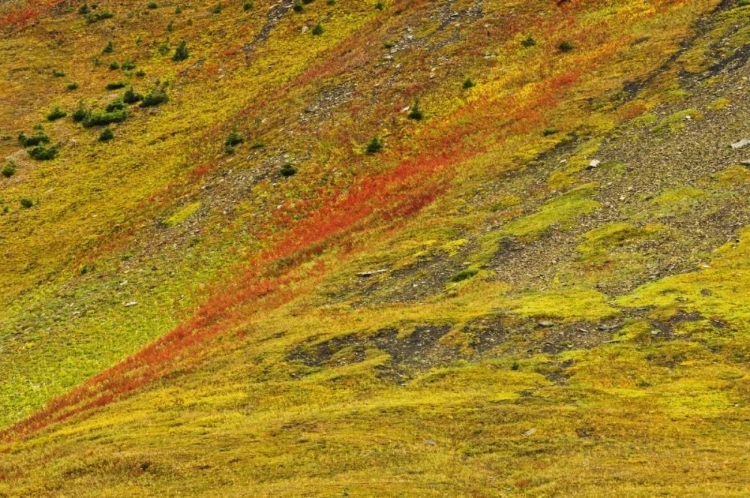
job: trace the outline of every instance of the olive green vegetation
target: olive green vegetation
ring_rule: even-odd
[[[274,2],[145,5],[141,2],[41,12],[38,24],[3,28],[0,101],[0,130],[3,165],[0,225],[5,264],[0,270],[0,426],[8,428],[0,447],[0,496],[297,496],[420,496],[571,495],[582,496],[743,496],[750,488],[746,438],[750,409],[748,266],[750,259],[750,174],[729,144],[743,137],[750,112],[739,89],[749,70],[732,50],[750,43],[749,6],[717,1],[572,2],[558,11],[553,2],[482,2],[483,19],[469,0],[437,6],[431,2],[298,2],[282,13]],[[162,372],[144,386],[137,383],[143,369],[123,374],[105,370],[181,324],[206,336],[152,369]],[[69,417],[47,402],[100,373],[134,382],[134,389],[81,399],[94,405]],[[119,61],[132,61],[147,77],[111,76],[109,45]],[[26,78],[32,71],[48,75],[52,66],[79,84],[72,93],[60,79]],[[12,425],[35,413],[52,413],[40,427]],[[513,14],[519,28],[512,37],[498,20]],[[40,43],[51,32],[66,32],[65,44]],[[45,160],[33,160],[35,148],[55,152]],[[72,115],[47,121],[51,109]]]

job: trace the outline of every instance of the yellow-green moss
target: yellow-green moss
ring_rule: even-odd
[[[173,227],[178,225],[184,222],[195,214],[199,210],[201,206],[201,202],[194,202],[183,207],[176,211],[173,215],[166,219],[164,223],[169,227]]]
[[[503,227],[500,233],[504,236],[512,236],[527,240],[537,239],[554,226],[564,229],[570,228],[577,219],[596,210],[601,205],[592,199],[597,187],[591,183],[574,189],[546,203],[537,213],[526,216],[512,222]]]

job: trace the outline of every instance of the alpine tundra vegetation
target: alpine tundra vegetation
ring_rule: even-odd
[[[7,0],[0,7],[0,497],[129,496],[748,496],[750,482],[750,7],[746,0],[222,0],[99,0]]]

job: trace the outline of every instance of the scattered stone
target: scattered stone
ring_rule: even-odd
[[[129,307],[136,306],[138,303],[134,301],[132,301],[125,304],[125,307]]]
[[[741,149],[749,145],[750,145],[750,140],[745,138],[743,138],[743,139],[737,142],[731,144],[731,147],[736,150]]]
[[[746,166],[750,166],[750,160],[744,160],[739,162],[741,163],[739,164]]]
[[[595,159],[591,161],[587,167],[589,170],[597,168],[601,163],[601,161],[597,159]]]
[[[523,438],[524,437],[529,437],[536,433],[536,429],[534,428],[532,428],[522,433]]]
[[[436,441],[435,441],[431,439],[427,439],[426,441],[425,439],[425,444],[432,445],[430,446],[435,446],[437,444]]]
[[[539,327],[547,328],[554,327],[555,324],[553,322],[549,321],[541,321],[537,323]]]

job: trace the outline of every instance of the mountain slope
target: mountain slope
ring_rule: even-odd
[[[3,182],[5,272],[0,364],[5,445],[0,468],[0,491],[10,495],[108,494],[335,494],[593,494],[742,494],[746,484],[742,432],[746,415],[746,301],[744,293],[748,175],[741,150],[728,147],[746,133],[747,9],[732,2],[620,2],[423,2],[306,4],[200,5],[101,4],[85,15],[69,4],[39,5],[36,13],[8,3],[2,70],[7,81],[3,151],[17,171]],[[105,91],[106,83],[127,79],[138,92],[167,93],[169,101],[154,107],[127,106],[127,120],[113,126],[114,141],[97,142],[99,131],[63,118],[42,125],[60,151],[52,161],[32,161],[14,138],[23,129],[28,135],[52,108],[105,107],[124,91]],[[178,39],[187,41],[188,60],[171,60]],[[133,70],[108,69],[111,60],[135,63]],[[107,10],[115,17],[89,23],[86,16]],[[64,89],[73,74],[79,88]],[[244,142],[227,145],[235,132]]]

